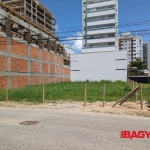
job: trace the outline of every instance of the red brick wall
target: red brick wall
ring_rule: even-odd
[[[68,68],[64,68],[64,74],[66,75],[70,75],[70,69]],[[69,82],[70,80],[69,76],[68,78],[67,76],[65,79],[64,77],[64,82]]]
[[[60,77],[60,82],[63,82],[63,77]]]
[[[40,50],[38,48],[32,47],[31,46],[30,53],[31,58],[39,59],[39,52]]]
[[[43,79],[42,80],[44,84],[48,84],[48,77],[47,76],[43,76]]]
[[[0,44],[1,42],[0,47],[0,51],[2,51],[6,52],[7,50],[7,38],[0,36]]]
[[[49,55],[48,51],[44,51],[43,49],[42,54],[42,60],[47,61],[48,61],[48,55]]]
[[[50,74],[55,74],[55,65],[50,65]]]
[[[50,83],[55,83],[55,76],[51,76],[50,79]]]
[[[43,70],[43,73],[48,73],[48,64],[44,63],[42,64],[43,66],[42,65]]]
[[[55,55],[54,54],[50,54],[50,62],[54,63],[55,61]]]
[[[18,74],[20,73],[20,76],[15,76],[17,75],[10,76],[10,87],[13,88],[24,87],[28,85],[28,83],[31,85],[36,85],[41,83],[42,82],[46,84],[48,84],[50,78],[50,83],[61,82],[63,82],[63,75],[63,71],[66,75],[70,75],[70,70],[66,68],[63,67],[63,56],[58,55],[56,54],[50,53],[44,49],[41,54],[39,48],[36,48],[32,46],[30,48],[30,58],[28,58],[28,49],[27,44],[18,42],[14,40],[10,42],[10,61],[11,65],[10,66],[11,72],[14,72]],[[8,57],[4,56],[7,51],[8,47],[7,46],[7,38],[3,37],[0,36],[0,42],[4,44],[0,44],[0,50],[1,52],[5,52],[4,55],[0,55],[0,73],[3,72],[7,74],[8,66]],[[7,86],[8,80],[8,74],[7,76],[3,76],[0,74],[0,88],[4,88]],[[40,65],[42,62],[42,73],[45,75],[40,74],[40,76],[39,77],[40,69]],[[27,75],[29,69],[31,73],[30,79]],[[58,75],[62,74],[62,76],[58,77],[55,77],[55,73]],[[65,82],[70,81],[70,79],[69,78],[65,78]],[[49,64],[45,62],[48,61],[49,56],[50,58],[50,62]],[[28,62],[30,62],[30,67],[32,68],[28,68]],[[57,63],[56,67],[55,64],[50,64],[50,63],[54,63],[56,62]],[[50,68],[50,74],[47,73]],[[43,59],[39,61],[40,58],[41,58]],[[12,55],[14,54],[18,56],[16,56]],[[43,80],[41,82],[40,78],[41,79]],[[40,57],[40,53],[42,56]],[[36,59],[38,60],[33,60]],[[37,76],[35,75],[38,74]],[[53,76],[48,76],[51,75]],[[56,56],[56,60],[55,59]]]
[[[70,82],[70,78],[64,78],[64,82]]]
[[[40,84],[40,77],[32,77],[34,76],[30,77],[31,86],[32,85],[36,85]]]
[[[0,56],[0,71],[7,71],[7,57],[3,56]]]
[[[70,73],[70,69],[66,68],[64,68],[64,74],[69,75]]]
[[[59,74],[59,66],[56,66],[56,74]]]
[[[22,76],[24,77],[20,76],[14,76],[12,77],[11,78],[11,87],[17,88],[22,87],[24,87],[28,85],[28,77]]]
[[[26,44],[25,46],[25,44],[14,41],[12,41],[11,44],[11,52],[12,54],[16,54],[22,56],[27,56],[28,55],[27,46]]]
[[[8,80],[8,77],[4,76],[0,76],[0,88],[6,88]]]
[[[60,67],[60,74],[63,74],[64,70],[64,69],[61,65]]]
[[[36,62],[32,61],[31,64],[31,72],[38,73],[39,73],[39,62]]]
[[[15,58],[11,58],[11,71],[14,72],[22,72],[27,73],[28,71],[28,61],[26,60]]]
[[[60,56],[60,64],[63,65],[63,56]]]
[[[60,61],[59,60],[60,56],[58,55],[56,55],[56,63],[58,63],[58,65]]]

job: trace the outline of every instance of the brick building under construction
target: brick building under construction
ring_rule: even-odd
[[[55,34],[55,27],[56,23],[54,15],[41,3],[37,0],[0,0],[0,88],[4,88],[6,87],[10,88],[14,88],[44,83],[48,83],[63,82],[70,81],[70,57],[64,50],[64,46],[59,42],[59,38]]]

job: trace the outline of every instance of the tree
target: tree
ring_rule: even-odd
[[[136,60],[130,63],[129,66],[130,67],[137,67],[137,70],[142,70],[147,69],[147,65],[145,61],[144,61],[140,58],[136,58]]]

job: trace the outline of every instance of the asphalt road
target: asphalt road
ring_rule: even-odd
[[[135,139],[131,140],[127,139],[120,139],[120,132],[123,130],[135,130],[137,131],[141,130],[145,130],[150,131],[150,118],[146,118],[129,116],[117,115],[94,113],[80,113],[60,111],[47,110],[27,109],[5,108],[0,108],[0,150],[135,150],[146,150],[150,149],[150,139]],[[24,126],[19,124],[25,121],[37,121],[40,123],[35,125],[29,126]]]

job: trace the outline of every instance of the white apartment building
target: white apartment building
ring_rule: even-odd
[[[120,37],[118,34],[118,47],[119,51],[127,51],[127,61],[128,65],[129,63],[134,61],[136,58],[140,58],[143,59],[143,41],[142,37],[137,35],[133,36],[129,33],[131,32],[125,32],[127,33],[123,33]]]
[[[143,45],[143,60],[145,60],[146,61],[149,72],[150,74],[150,42],[144,42]]]
[[[111,51],[115,51],[116,49],[116,33],[118,33],[118,0],[82,0],[82,31],[83,39],[82,52],[92,52]]]

